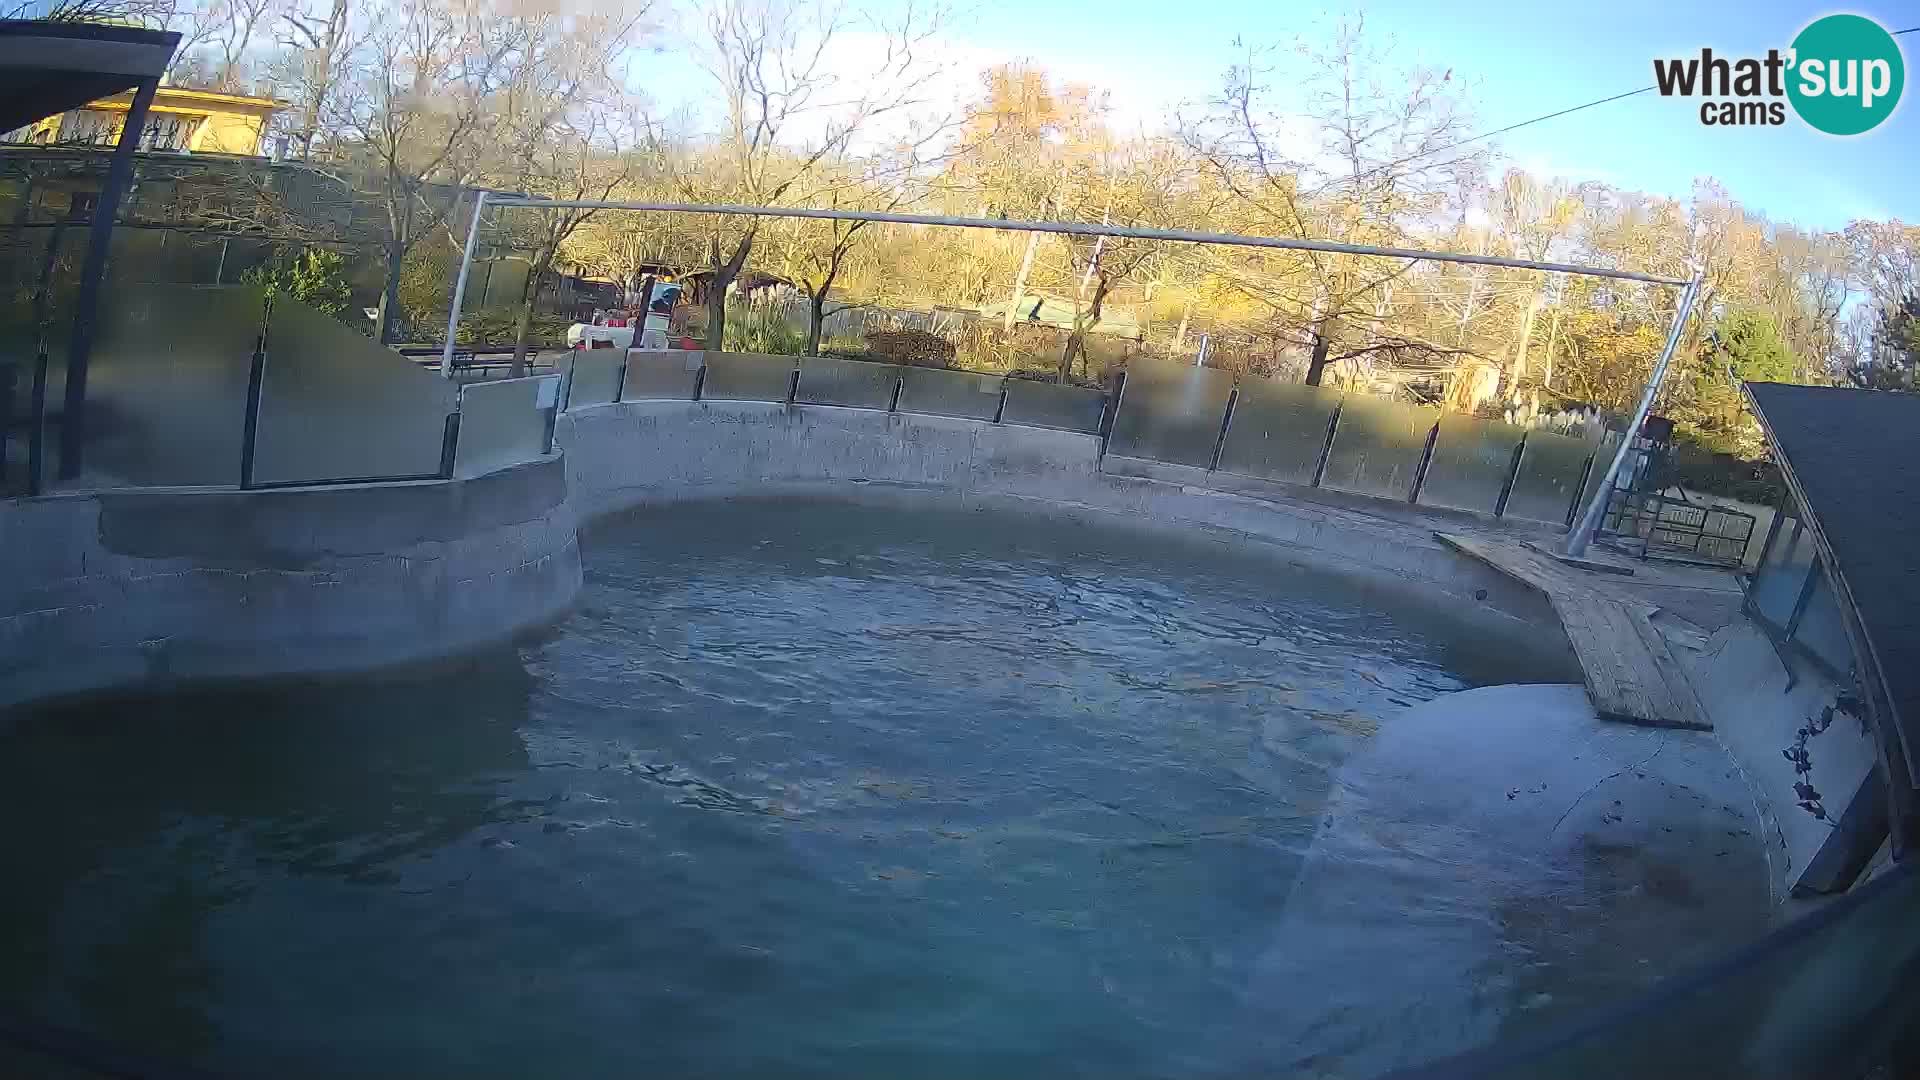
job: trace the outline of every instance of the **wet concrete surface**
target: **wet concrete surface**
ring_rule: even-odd
[[[1261,1046],[1247,1050],[1285,1075],[1368,1076],[1587,1015],[1760,936],[1768,922],[1767,869],[1753,799],[1726,752],[1708,733],[1637,728],[1598,721],[1579,686],[1509,685],[1467,690],[1409,708],[1341,768],[1335,797],[1249,990]],[[1312,1010],[1299,1010],[1299,988],[1310,984],[1325,996]]]

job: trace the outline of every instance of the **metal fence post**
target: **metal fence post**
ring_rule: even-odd
[[[476,194],[474,211],[468,235],[465,241],[462,258],[451,300],[448,328],[441,359],[441,374],[443,378],[451,378],[457,330],[466,287],[482,221],[482,215],[487,204],[489,192],[480,189]]]
[[[1666,344],[1648,379],[1643,393],[1622,440],[1591,499],[1567,538],[1563,553],[1569,557],[1582,556],[1598,528],[1610,501],[1613,485],[1649,413],[1669,367],[1702,284],[1702,275],[1696,272],[1682,293]]]
[[[94,341],[100,289],[119,205],[131,178],[134,152],[138,149],[159,80],[149,78],[138,83],[100,192],[79,280],[65,382],[61,454],[58,473],[61,479],[75,478],[81,471],[85,440],[86,389],[88,365]]]

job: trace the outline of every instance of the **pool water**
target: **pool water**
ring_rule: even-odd
[[[1404,706],[1467,687],[1530,677],[1516,652],[1470,645],[1443,614],[1219,540],[1150,538],[1065,522],[955,509],[752,501],[665,509],[615,519],[588,534],[581,610],[541,641],[432,671],[71,708],[18,719],[0,742],[0,837],[14,869],[0,895],[0,1006],[144,1055],[244,1074],[389,1076],[1124,1077],[1218,1073],[1226,1045],[1243,1046],[1249,977],[1326,810],[1336,767]]]

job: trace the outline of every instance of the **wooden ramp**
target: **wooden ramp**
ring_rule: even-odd
[[[1587,692],[1597,712],[1605,718],[1646,725],[1707,729],[1712,727],[1684,673],[1650,619],[1657,608],[1634,598],[1609,595],[1591,573],[1564,566],[1552,558],[1517,543],[1478,539],[1436,532],[1435,537],[1442,543],[1546,595],[1562,624],[1583,670]]]

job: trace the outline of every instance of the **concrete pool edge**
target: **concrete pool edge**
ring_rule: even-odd
[[[581,583],[577,520],[560,454],[473,478],[270,490],[192,489],[87,492],[0,502],[0,550],[7,550],[13,571],[0,584],[0,708],[198,683],[290,676],[343,675],[466,654],[554,621],[571,611]]]
[[[1565,643],[1562,628],[1540,596],[1435,542],[1429,530],[1434,516],[1408,506],[1408,521],[1341,506],[1338,500],[1304,499],[1280,484],[1255,485],[1237,477],[1231,491],[1204,483],[1205,471],[1142,478],[1105,470],[1099,436],[962,419],[813,405],[665,400],[621,403],[569,411],[556,422],[555,443],[566,447],[571,486],[583,525],[615,513],[682,502],[763,497],[819,497],[907,503],[928,497],[957,498],[969,506],[1074,517],[1120,527],[1205,533],[1260,545],[1295,565],[1336,573],[1364,583],[1425,593],[1427,599],[1451,604],[1464,620],[1525,626]],[[646,461],[645,471],[621,466]],[[1459,514],[1437,519],[1458,525]]]

